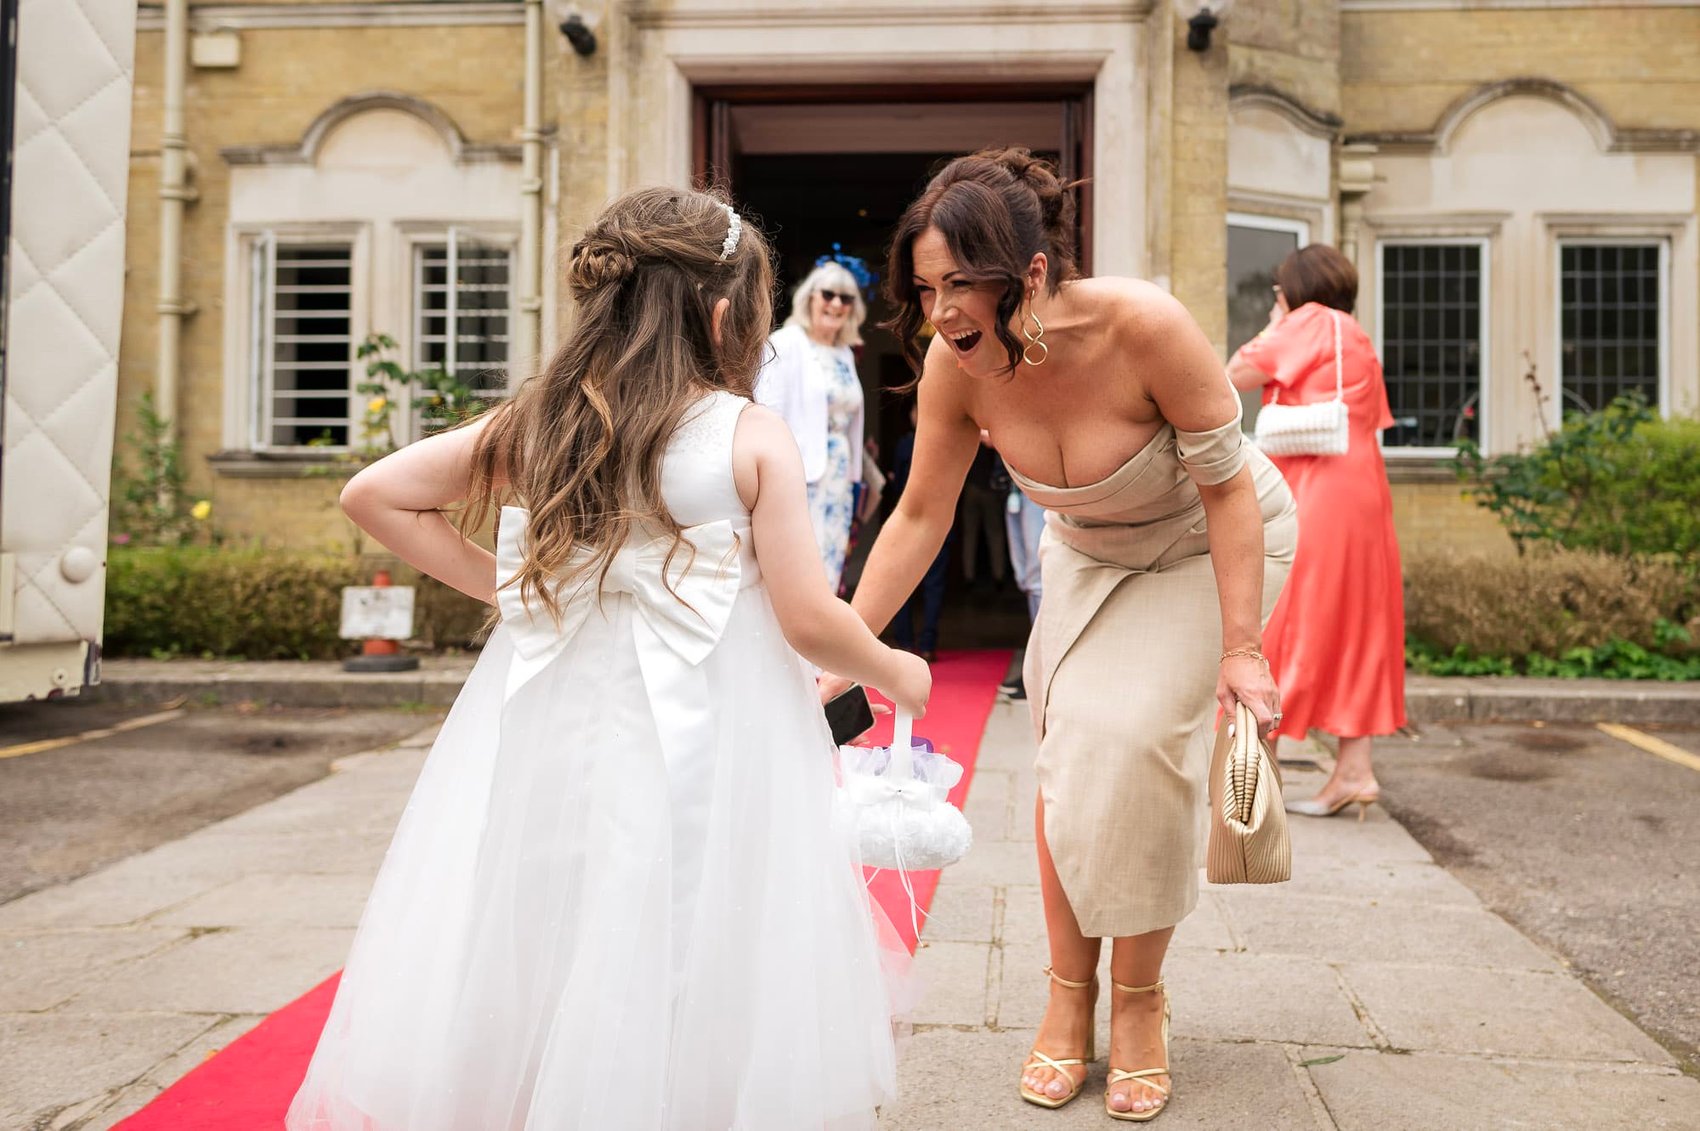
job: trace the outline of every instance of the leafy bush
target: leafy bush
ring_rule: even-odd
[[[1691,569],[1700,569],[1700,419],[1659,419],[1640,397],[1622,397],[1602,411],[1568,416],[1564,426],[1531,451],[1486,458],[1472,441],[1462,444],[1454,467],[1478,504],[1498,516],[1520,550],[1545,541],[1573,549],[1595,549],[1618,555],[1673,555]]]
[[[354,557],[280,552],[258,548],[226,549],[187,547],[114,547],[109,551],[104,651],[110,656],[204,656],[255,659],[327,659],[349,655],[356,645],[339,637],[342,587],[369,584],[372,571]],[[430,579],[398,575],[396,583],[416,585],[415,636],[436,646],[465,645],[480,639],[488,607]]]
[[[1700,580],[1675,561],[1621,557],[1597,551],[1572,551],[1548,547],[1518,557],[1426,549],[1407,550],[1405,565],[1407,660],[1413,669],[1426,674],[1472,675],[1602,676],[1618,678],[1700,678]]]
[[[349,645],[338,638],[342,586],[361,583],[357,564],[352,558],[284,553],[261,549],[155,548],[114,548],[109,552],[106,606],[105,651],[110,655],[170,657],[181,655],[231,656],[252,659],[322,659],[348,654]]]

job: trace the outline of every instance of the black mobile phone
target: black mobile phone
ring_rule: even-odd
[[[847,744],[874,726],[874,715],[865,691],[860,685],[854,685],[823,705],[834,743],[838,745]]]

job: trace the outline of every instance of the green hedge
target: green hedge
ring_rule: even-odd
[[[351,557],[283,552],[265,549],[113,547],[109,550],[104,651],[110,656],[197,656],[257,659],[327,659],[348,655],[355,646],[339,637],[342,587],[369,584],[373,567]],[[421,641],[438,646],[462,646],[477,642],[486,619],[486,606],[404,568],[392,569],[397,584],[416,584],[415,634]]]
[[[1700,679],[1700,584],[1685,564],[1667,559],[1629,558],[1593,551],[1538,548],[1521,555],[1464,553],[1418,547],[1405,550],[1407,661],[1416,671],[1444,675],[1602,676],[1615,678]]]

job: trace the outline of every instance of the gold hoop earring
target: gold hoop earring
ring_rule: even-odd
[[[1022,358],[1029,366],[1038,367],[1048,359],[1048,346],[1043,340],[1044,328],[1037,315],[1030,310],[1024,312],[1022,323],[1022,334],[1030,344],[1022,351]],[[1030,317],[1036,330],[1029,331],[1026,324]],[[1036,348],[1039,352],[1037,360],[1030,356]]]

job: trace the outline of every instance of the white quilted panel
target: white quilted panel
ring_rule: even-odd
[[[4,471],[0,478],[0,547],[17,556],[15,641],[23,643],[100,639],[105,573],[74,583],[60,572],[65,551],[83,545],[104,561],[124,270],[124,221],[133,81],[135,0],[22,0],[18,18],[18,61],[4,416]]]

